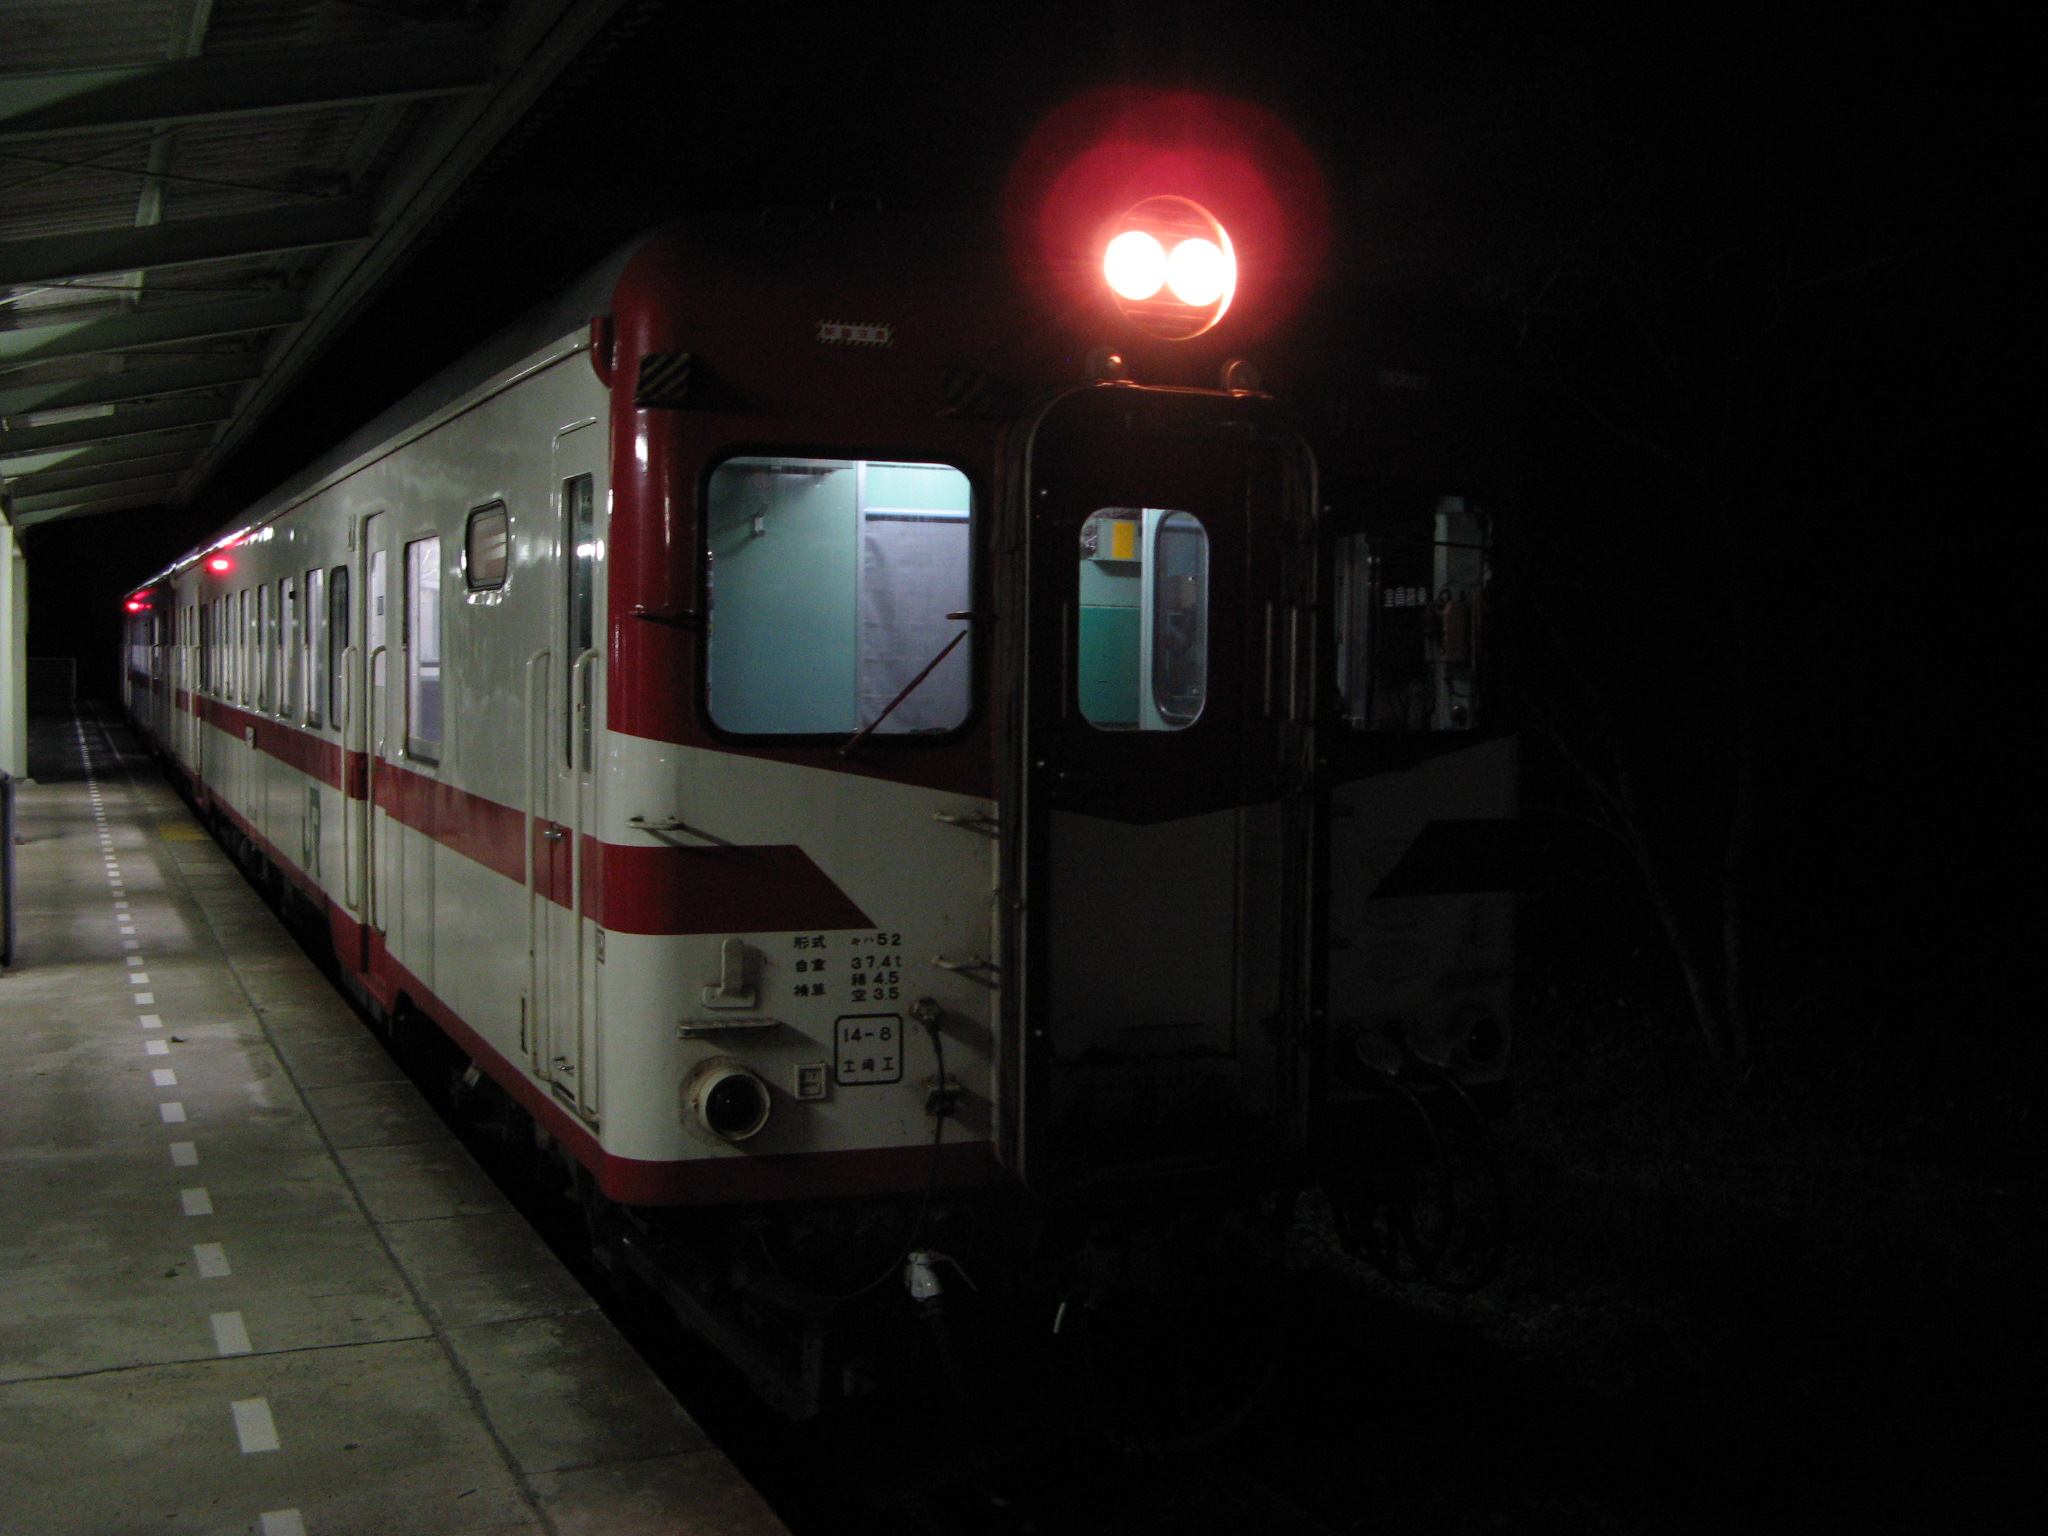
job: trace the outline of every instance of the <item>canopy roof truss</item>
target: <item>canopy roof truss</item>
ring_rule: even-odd
[[[621,9],[622,0],[13,0],[0,17],[0,250],[0,465],[7,515],[18,525],[186,500],[263,418],[506,132]]]

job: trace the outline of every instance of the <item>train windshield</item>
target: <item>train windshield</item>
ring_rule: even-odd
[[[727,459],[711,475],[707,498],[709,610],[706,690],[711,721],[724,730],[747,735],[850,733],[872,726],[881,735],[938,735],[961,726],[969,713],[971,658],[964,617],[971,604],[972,488],[963,472],[940,464],[766,456]]]

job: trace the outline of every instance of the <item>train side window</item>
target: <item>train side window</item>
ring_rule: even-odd
[[[1473,728],[1480,712],[1483,623],[1490,572],[1489,531],[1485,515],[1460,497],[1443,497],[1423,524],[1420,508],[1404,525],[1370,536],[1359,532],[1334,542],[1335,676],[1342,718],[1351,729],[1383,731],[1459,731]]]
[[[198,688],[201,693],[211,693],[213,685],[212,626],[211,603],[201,603],[198,607],[198,620],[196,628],[198,640]]]
[[[254,671],[256,607],[252,602],[250,589],[244,588],[239,594],[239,623],[237,629],[236,686],[237,702],[245,705],[254,702],[253,675]]]
[[[298,657],[300,641],[299,589],[296,581],[286,577],[279,582],[279,690],[278,713],[289,720],[297,711],[298,691],[300,686]]]
[[[1332,551],[1335,658],[1335,683],[1345,724],[1358,731],[1371,725],[1372,685],[1371,661],[1374,653],[1375,626],[1375,596],[1379,589],[1378,568],[1370,537],[1361,533],[1336,538]]]
[[[589,768],[595,664],[583,664],[583,659],[596,643],[596,576],[599,554],[593,477],[583,473],[562,482],[563,539],[566,556],[565,620],[563,688],[568,726],[563,736],[565,760],[569,766]]]
[[[346,727],[343,704],[346,689],[345,660],[350,644],[352,614],[350,593],[351,579],[349,566],[336,566],[330,575],[326,613],[326,693],[328,717],[338,730]]]
[[[1100,730],[1182,730],[1198,719],[1206,703],[1208,644],[1208,536],[1200,520],[1187,512],[1149,508],[1103,508],[1082,524],[1075,660],[1077,697],[1083,718]]]
[[[509,516],[504,502],[497,502],[472,510],[468,515],[465,533],[463,568],[466,588],[471,591],[495,591],[505,587],[509,562]]]
[[[964,724],[970,708],[971,644],[964,616],[971,604],[972,488],[963,472],[944,464],[759,456],[728,459],[709,478],[706,508],[709,608],[706,688],[710,718],[721,729],[748,735],[840,734],[867,729],[890,736],[941,735]]]
[[[269,676],[266,634],[269,627],[270,592],[268,584],[264,583],[251,590],[249,647],[250,651],[250,701],[258,711],[267,710],[269,703]]]
[[[440,537],[432,536],[406,544],[404,574],[405,586],[404,635],[406,682],[406,751],[409,756],[432,763],[440,759],[443,738],[441,616],[441,576]]]
[[[322,724],[326,684],[322,635],[322,622],[324,611],[324,571],[317,567],[304,572],[304,607],[300,669],[305,680],[304,719],[307,725],[317,727]]]

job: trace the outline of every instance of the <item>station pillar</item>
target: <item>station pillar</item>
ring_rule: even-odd
[[[27,777],[27,736],[26,659],[28,616],[26,563],[12,519],[0,517],[0,771],[17,778]]]

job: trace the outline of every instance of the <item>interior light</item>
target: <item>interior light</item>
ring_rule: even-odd
[[[1201,307],[1214,304],[1229,285],[1228,258],[1213,241],[1198,236],[1178,242],[1166,260],[1166,282],[1176,297],[1189,306]]]
[[[1105,274],[1112,289],[1124,299],[1143,300],[1153,297],[1169,280],[1170,265],[1165,249],[1154,235],[1144,230],[1130,229],[1111,239],[1105,254]]]

